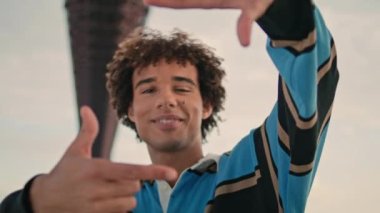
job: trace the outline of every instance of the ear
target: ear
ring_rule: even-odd
[[[132,106],[131,104],[128,109],[128,118],[133,122],[135,122],[134,111],[133,107]]]
[[[203,120],[209,118],[213,111],[213,108],[211,104],[207,103],[205,103],[203,107],[202,118]]]

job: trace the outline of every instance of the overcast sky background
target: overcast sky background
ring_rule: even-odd
[[[48,172],[60,158],[66,148],[74,138],[78,129],[72,68],[67,29],[66,16],[62,1],[41,0],[37,1],[29,0],[20,1],[2,0],[0,4],[0,194],[0,201],[9,193],[22,187],[27,180],[37,173]],[[338,54],[338,64],[341,76],[326,144],[319,168],[309,200],[306,212],[380,212],[380,195],[379,145],[380,133],[379,115],[380,101],[380,74],[378,67],[380,44],[380,2],[375,0],[316,0],[335,38]],[[265,36],[259,28],[255,26],[251,47],[243,49],[239,45],[235,33],[235,24],[239,13],[235,11],[203,10],[177,11],[153,8],[146,25],[166,31],[176,27],[187,31],[216,49],[217,54],[225,58],[227,97],[226,110],[222,115],[226,121],[220,124],[219,131],[214,131],[205,147],[205,153],[221,153],[232,148],[235,143],[252,128],[260,125],[273,106],[276,96],[277,73],[265,51]],[[133,133],[120,125],[115,143],[112,160],[122,162],[148,163],[149,159],[144,144],[137,143]]]

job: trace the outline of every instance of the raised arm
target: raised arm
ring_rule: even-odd
[[[277,199],[280,208],[288,212],[303,212],[318,164],[325,139],[330,118],[337,84],[339,76],[337,68],[335,46],[332,37],[325,24],[319,11],[310,1],[292,0],[277,0],[257,22],[269,36],[267,47],[269,54],[280,73],[278,85],[278,100],[271,114],[262,126],[254,133],[255,147],[261,149],[264,154],[260,157],[258,153],[259,162],[265,161],[268,166],[268,171]]]

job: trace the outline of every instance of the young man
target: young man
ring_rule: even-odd
[[[96,119],[89,108],[82,108],[81,113],[84,122],[80,132],[59,163],[49,174],[38,176],[30,181],[23,190],[10,195],[1,206],[3,212],[29,211],[40,212],[267,212],[303,212],[324,143],[331,112],[338,76],[334,43],[317,9],[308,0],[277,0],[273,2],[268,0],[229,0],[225,1],[199,0],[180,1],[150,0],[149,4],[178,8],[233,8],[243,10],[238,22],[238,36],[242,45],[248,46],[252,22],[256,20],[270,38],[267,49],[279,72],[278,100],[270,114],[261,126],[248,133],[231,151],[220,156],[203,156],[201,141],[215,125],[224,99],[224,90],[220,83],[224,74],[218,58],[203,45],[179,32],[166,39],[158,33],[144,31],[122,43],[109,66],[107,85],[111,94],[113,104],[124,123],[136,130],[138,137],[146,142],[153,165],[148,166],[120,164],[98,159],[91,159],[90,147],[98,129]]]

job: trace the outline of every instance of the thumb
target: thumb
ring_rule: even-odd
[[[81,156],[85,157],[90,158],[92,157],[91,152],[93,143],[98,133],[99,128],[97,119],[90,107],[86,106],[82,106],[80,110],[80,115],[82,119],[82,125],[80,130],[76,138],[72,143],[68,149],[65,155],[72,155]]]

